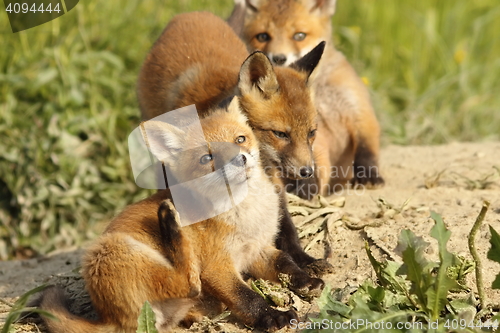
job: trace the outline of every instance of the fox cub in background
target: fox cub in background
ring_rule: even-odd
[[[284,180],[288,178],[295,179],[306,179],[313,175],[314,169],[312,145],[316,135],[318,114],[311,97],[309,78],[322,56],[325,43],[321,43],[288,67],[273,67],[269,59],[260,51],[249,55],[245,45],[228,24],[218,17],[208,12],[194,12],[177,15],[173,18],[154,45],[146,58],[138,78],[138,97],[143,119],[147,120],[172,110],[195,104],[199,114],[205,114],[210,107],[224,104],[234,96],[239,99],[242,110],[247,117],[260,146],[260,158],[267,175],[280,191],[280,226],[276,246],[290,254],[300,267],[309,269],[318,275],[331,271],[331,266],[325,260],[317,260],[305,253],[300,244],[295,227],[288,212]]]
[[[275,248],[274,243],[278,230],[279,198],[260,164],[258,143],[239,108],[237,99],[233,99],[226,110],[219,108],[201,121],[206,142],[198,143],[209,147],[209,153],[194,149],[181,152],[186,143],[198,139],[192,136],[193,130],[190,126],[180,128],[154,120],[143,123],[148,135],[150,150],[169,169],[174,170],[179,182],[203,175],[209,178],[210,188],[193,189],[212,199],[220,191],[226,191],[226,181],[248,184],[248,192],[245,198],[230,210],[201,222],[181,227],[179,218],[170,198],[169,190],[161,190],[150,197],[128,207],[112,221],[104,233],[87,251],[83,259],[82,271],[86,286],[99,317],[99,321],[89,321],[68,313],[63,290],[53,287],[45,291],[40,300],[41,308],[54,314],[59,320],[44,319],[51,333],[136,332],[138,314],[145,301],[149,301],[156,315],[156,328],[164,333],[181,321],[188,324],[213,309],[213,301],[225,304],[229,310],[247,325],[272,330],[289,325],[291,319],[298,319],[294,310],[279,311],[272,308],[243,281],[242,272],[254,277],[278,281],[278,272],[290,276],[291,289],[300,294],[317,294],[323,286],[323,281],[311,277],[299,268],[287,254]],[[225,167],[224,177],[214,172],[216,157],[223,153],[211,142],[227,142],[239,145],[239,152]],[[210,308],[204,304],[211,298]]]
[[[307,53],[320,41],[324,40],[328,41],[313,84],[315,95],[315,102],[320,114],[317,136],[314,146],[315,161],[316,165],[315,182],[322,194],[331,194],[335,189],[337,184],[344,184],[349,181],[371,187],[385,184],[378,169],[380,128],[370,101],[369,94],[364,84],[341,52],[337,51],[331,41],[332,35],[331,18],[335,11],[336,0],[235,0],[235,7],[228,22],[241,37],[251,50],[261,50],[277,65],[289,65]],[[315,193],[305,193],[297,188],[296,193],[303,197],[310,197]]]

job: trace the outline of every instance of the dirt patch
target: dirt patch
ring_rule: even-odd
[[[368,240],[372,248],[379,256],[400,260],[394,252],[400,230],[409,229],[432,244],[427,255],[436,256],[435,242],[428,235],[434,222],[429,218],[431,210],[441,214],[452,235],[449,244],[449,250],[470,259],[467,243],[467,237],[485,199],[492,204],[476,240],[479,254],[484,258],[483,270],[487,295],[491,303],[500,304],[500,292],[489,288],[495,276],[500,270],[500,266],[486,259],[486,253],[489,248],[489,238],[488,223],[500,232],[500,143],[456,143],[440,146],[414,147],[387,146],[381,153],[381,171],[386,180],[386,187],[374,190],[351,190],[345,193],[345,206],[335,211],[325,225],[327,229],[319,236],[313,232],[303,239],[303,245],[311,247],[309,252],[318,257],[326,256],[335,268],[335,273],[324,278],[333,288],[354,287],[367,278],[374,276],[364,249],[364,241]],[[72,306],[76,314],[92,315],[89,300],[83,289],[83,282],[78,273],[81,249],[69,249],[43,258],[20,261],[0,262],[0,298],[8,302],[13,302],[26,291],[44,283],[58,283],[64,285],[71,296],[78,301]],[[248,329],[228,318],[218,322],[208,321],[194,325],[189,331],[199,332],[217,330],[221,332],[247,331]],[[303,318],[313,315],[317,309],[314,301],[309,303],[292,296],[292,302]],[[43,333],[43,328],[34,323],[17,326],[16,332],[38,332],[38,327]],[[0,323],[4,320],[10,306],[0,302]],[[293,218],[298,225],[304,220],[304,216],[299,213]],[[474,286],[473,276],[469,274],[469,285]]]

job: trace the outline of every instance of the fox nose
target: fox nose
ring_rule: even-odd
[[[245,165],[247,161],[247,158],[242,154],[240,154],[233,159],[232,164],[240,167]]]
[[[312,176],[313,174],[313,168],[308,166],[306,167],[301,167],[299,171],[299,175],[303,178],[308,178]]]
[[[273,55],[272,59],[274,63],[276,63],[278,65],[282,65],[286,62],[287,58],[284,54],[275,54],[277,55]]]

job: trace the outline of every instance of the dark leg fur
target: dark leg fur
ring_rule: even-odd
[[[179,264],[183,261],[183,252],[178,250],[182,243],[182,235],[180,229],[180,223],[178,214],[174,206],[171,201],[168,199],[162,202],[158,210],[158,215],[161,239],[165,255],[170,262],[175,266]]]
[[[242,284],[237,287],[236,291],[237,299],[240,300],[241,304],[246,304],[247,315],[256,319],[253,324],[253,327],[273,331],[289,325],[292,319],[298,319],[296,313],[292,310],[284,312],[276,310],[270,307],[264,299],[253,291],[243,284]]]
[[[206,267],[202,274],[202,283],[206,292],[226,304],[230,311],[247,324],[257,328],[268,330],[275,330],[290,325],[290,320],[298,318],[295,312],[291,310],[283,312],[272,308],[262,297],[252,290],[244,283],[239,274],[229,266],[224,269],[218,267]]]
[[[381,176],[379,172],[378,162],[374,153],[368,147],[362,139],[357,148],[355,157],[354,166],[354,178],[350,181],[354,185],[361,185],[371,187],[377,187],[382,186],[385,182]]]
[[[333,273],[333,268],[325,259],[316,259],[308,255],[301,247],[297,232],[287,208],[285,193],[283,192],[280,199],[280,230],[276,242],[276,247],[281,250],[289,254],[298,266],[303,269],[306,270],[314,276],[321,276],[327,273]]]
[[[319,296],[324,286],[324,282],[320,279],[311,277],[303,270],[299,267],[287,253],[280,251],[276,260],[276,270],[289,276],[290,289],[300,296],[306,297],[314,297]]]
[[[280,230],[276,242],[276,247],[281,250],[289,254],[298,265],[300,267],[305,267],[313,262],[315,259],[304,252],[300,244],[297,231],[288,211],[285,194],[283,193],[280,199]]]
[[[298,196],[303,199],[311,200],[320,193],[318,185],[318,180],[314,174],[311,178],[295,180],[291,179],[285,179],[285,184],[286,192],[291,193]]]

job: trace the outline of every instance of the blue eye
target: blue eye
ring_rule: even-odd
[[[306,37],[307,36],[306,33],[300,32],[297,33],[293,35],[293,39],[296,41],[303,41]]]
[[[200,164],[206,164],[210,162],[213,158],[211,154],[205,154],[207,155],[203,155],[200,159]]]

